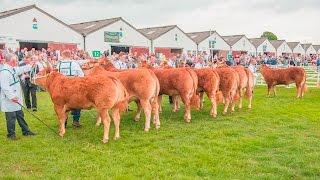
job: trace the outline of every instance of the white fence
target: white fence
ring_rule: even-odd
[[[301,67],[305,69],[307,76],[307,86],[310,87],[319,87],[320,81],[320,72],[318,71],[316,66],[303,66]],[[256,85],[266,85],[265,81],[264,81],[263,77],[259,71],[257,74]],[[287,65],[286,67],[282,66],[271,66],[269,67],[276,68],[287,68]],[[295,87],[295,84],[290,84],[289,87]],[[259,69],[259,67],[256,68]]]

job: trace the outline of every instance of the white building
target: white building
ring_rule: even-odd
[[[140,33],[141,32],[150,39],[150,44],[151,52],[156,53],[154,54],[158,55],[162,54],[168,58],[175,54],[181,54],[185,52],[191,51],[195,53],[197,48],[197,46],[195,42],[183,31],[176,25],[170,25],[172,26],[167,26],[155,27],[139,29]]]
[[[27,47],[28,49],[33,48],[39,49],[44,48],[51,47],[56,49],[60,49],[65,48],[72,49],[81,48],[83,42],[81,34],[80,34],[66,24],[60,20],[54,17],[43,10],[34,5],[29,6],[2,12],[0,12],[0,49],[5,47],[14,49],[18,47],[22,48]]]
[[[137,52],[138,54],[149,53],[149,39],[140,32],[137,29],[120,17],[108,19],[86,22],[69,25],[83,35],[84,42],[84,49],[90,53],[93,57],[99,57],[102,52],[116,53],[123,52],[129,52],[133,53]]]
[[[264,37],[260,37],[262,38],[253,38],[249,39],[250,41],[254,46],[256,50],[255,56],[256,54],[256,56],[261,55],[275,56],[276,52],[276,50],[268,39]]]
[[[320,45],[313,45],[313,46],[316,51],[319,56],[320,54]]]
[[[289,42],[287,43],[288,45],[292,50],[293,56],[296,57],[301,56],[305,56],[305,51],[303,47],[300,42]]]
[[[285,40],[270,40],[271,44],[273,45],[276,50],[276,57],[289,55],[292,54],[292,50],[291,49]]]
[[[199,32],[187,33],[194,41],[197,45],[197,49],[199,52],[203,52],[204,50],[207,54],[211,54],[213,56],[217,55],[220,57],[227,57],[228,52],[230,51],[230,47],[228,43],[215,31],[205,31],[203,32]]]
[[[302,44],[303,47],[305,51],[305,55],[307,56],[316,55],[317,53],[317,52],[311,43],[307,44]]]
[[[233,57],[240,56],[241,54],[245,54],[254,55],[256,54],[256,49],[254,46],[245,35],[233,35],[231,36],[222,36],[225,41],[230,45],[230,49],[232,52]]]

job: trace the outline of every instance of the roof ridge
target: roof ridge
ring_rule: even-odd
[[[77,25],[89,23],[95,22],[99,22],[108,20],[112,20],[115,19],[113,20],[119,19],[119,20],[123,18],[121,17],[115,17],[113,18],[109,18],[97,20],[83,22],[79,23],[69,24],[70,25]]]
[[[187,32],[187,34],[201,33],[206,33],[211,31],[198,31],[196,32]],[[214,30],[212,31],[210,32],[217,32]]]
[[[139,28],[138,30],[148,29],[161,28],[173,27],[177,27],[177,25],[167,25],[163,26],[158,26],[143,28]]]
[[[238,35],[224,35],[221,37],[225,37],[238,36],[247,36],[244,34],[240,34]]]
[[[36,5],[34,4],[30,4],[32,5],[29,5],[21,7],[8,10],[2,11],[0,13],[7,13],[11,11],[15,11],[27,8],[36,7]]]

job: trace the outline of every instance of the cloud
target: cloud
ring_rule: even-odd
[[[18,1],[4,0],[0,0],[0,10],[4,10],[32,4],[36,4],[41,8],[67,23],[74,23],[121,16],[138,28],[144,27],[174,24],[178,25],[187,32],[213,29],[224,35],[237,34],[245,34],[250,37],[257,37],[261,35],[264,30],[272,31],[282,39],[289,41],[294,41],[311,42],[315,44],[320,44],[320,35],[318,31],[320,28],[317,17],[320,17],[320,12],[318,9],[320,6],[320,0],[234,0],[164,0],[160,1],[150,0],[92,0],[88,1],[84,0],[40,0],[36,1],[26,0]]]

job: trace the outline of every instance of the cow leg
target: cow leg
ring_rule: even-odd
[[[225,104],[223,113],[224,115],[227,114],[229,105],[231,100],[230,101],[230,96],[227,96],[225,99]]]
[[[172,112],[177,112],[177,107],[176,100],[176,96],[171,96],[172,102]]]
[[[110,119],[109,113],[107,109],[100,109],[98,110],[102,120],[104,127],[103,143],[108,143],[109,139],[109,135],[110,123],[111,120]]]
[[[188,95],[184,95],[180,97],[182,98],[182,100],[185,105],[185,109],[184,118],[185,122],[189,123],[191,120],[191,114],[190,110],[191,111],[190,101],[191,95],[189,99],[187,96]]]
[[[301,88],[302,90],[301,86],[301,84],[300,86],[297,82],[296,85],[297,93],[296,98],[300,98],[301,92]]]
[[[300,98],[303,98],[304,97],[304,93],[306,89],[306,85],[307,87],[306,82],[303,82],[301,86],[301,91]]]
[[[144,131],[147,132],[148,132],[150,128],[150,124],[151,114],[152,108],[149,100],[140,100],[141,105],[144,111],[145,117],[145,127]]]
[[[137,108],[137,112],[134,120],[136,121],[134,122],[138,122],[140,120],[141,116],[141,112],[142,110],[141,105],[139,101],[136,101]]]
[[[153,124],[154,124],[156,129],[159,129],[160,127],[159,111],[159,105],[157,99],[158,98],[154,98],[153,102],[152,103],[153,117],[154,115],[153,120]]]
[[[215,118],[217,115],[217,103],[215,95],[212,95],[215,93],[213,93],[209,95],[208,96],[211,102],[211,106],[210,115]]]
[[[120,113],[119,109],[115,108],[117,109],[112,109],[112,118],[114,122],[115,128],[115,133],[114,140],[116,140],[120,139]]]
[[[268,85],[268,90],[267,97],[270,97],[271,91],[272,86],[270,85]]]
[[[63,137],[65,133],[65,123],[67,118],[67,114],[63,106],[54,106],[55,111],[58,117],[59,125],[59,136]]]
[[[276,87],[274,85],[272,89],[273,89],[273,92],[275,98],[276,96]]]
[[[100,126],[101,124],[101,117],[98,112],[96,123],[96,126]]]
[[[200,92],[200,109],[203,109],[204,105],[204,92]]]
[[[177,96],[177,101],[176,102],[177,106],[175,107],[177,107],[177,111],[181,110],[180,109],[180,98],[181,100],[180,96]]]
[[[160,95],[159,94],[158,99],[159,113],[162,113],[162,95]]]
[[[252,109],[252,103],[253,95],[251,93],[248,97],[249,104],[248,105],[248,109]]]
[[[240,92],[239,103],[238,108],[241,109],[242,109],[243,105],[243,89],[241,89]]]
[[[235,108],[236,104],[235,101],[232,101],[231,104],[231,112],[235,112]]]

